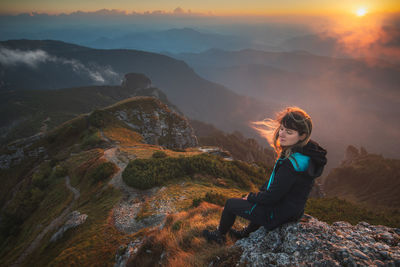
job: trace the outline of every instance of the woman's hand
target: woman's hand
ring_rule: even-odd
[[[246,200],[247,200],[248,195],[247,195],[241,199]]]

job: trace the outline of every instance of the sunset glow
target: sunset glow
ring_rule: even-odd
[[[363,7],[361,8],[359,8],[356,12],[357,16],[361,17],[367,14],[367,9]]]
[[[18,1],[8,0],[3,0],[0,9],[0,13],[28,13],[33,12],[53,14],[66,13],[68,14],[77,11],[88,12],[92,12],[104,9],[123,12],[128,14],[135,13],[168,13],[172,14],[185,13],[209,15],[246,15],[291,14],[320,14],[318,15],[353,13],[356,12],[357,16],[363,16],[368,12],[373,9],[374,12],[400,12],[400,7],[397,0],[384,0],[380,1],[366,0],[357,3],[341,2],[330,0],[320,0],[300,1],[296,0],[278,1],[271,1],[249,0],[245,4],[241,1],[233,0],[229,1],[225,0],[218,0],[213,2],[192,0],[184,1],[168,1],[164,0],[150,1],[128,1],[122,0],[108,1],[98,1],[72,0],[67,2],[46,0],[22,0]]]

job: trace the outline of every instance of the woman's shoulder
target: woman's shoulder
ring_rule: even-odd
[[[302,172],[307,170],[310,162],[310,157],[299,152],[295,152],[288,157],[288,159],[291,163],[293,166],[294,170],[298,172]]]

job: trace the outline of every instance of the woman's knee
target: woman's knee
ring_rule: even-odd
[[[238,208],[238,206],[242,206],[244,204],[240,203],[244,200],[243,199],[237,198],[231,198],[227,200],[225,204],[224,209],[231,210],[234,208]]]
[[[227,200],[225,204],[224,209],[226,209],[230,210],[233,205],[235,199],[233,198],[231,198]]]

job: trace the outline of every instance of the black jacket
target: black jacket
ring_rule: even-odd
[[[327,151],[320,146],[314,141],[310,140],[305,146],[294,151],[293,155],[287,159],[282,158],[278,159],[275,164],[274,169],[269,180],[260,188],[261,191],[257,193],[250,193],[247,199],[250,202],[270,208],[274,211],[267,220],[266,227],[272,229],[288,221],[298,220],[303,214],[305,205],[310,192],[314,184],[314,180],[321,175],[327,162],[326,156]]]

